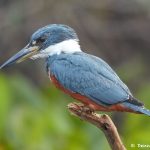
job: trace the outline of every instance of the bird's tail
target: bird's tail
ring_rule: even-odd
[[[125,101],[125,102],[122,103],[124,106],[132,110],[137,113],[140,113],[150,116],[150,110],[147,109],[143,106],[138,106],[136,105]]]

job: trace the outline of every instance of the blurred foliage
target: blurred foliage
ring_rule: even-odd
[[[40,90],[29,82],[25,77],[17,75],[13,75],[9,77],[3,74],[0,74],[0,92],[1,90],[0,99],[0,118],[1,122],[0,127],[0,150],[49,150],[78,150],[91,149],[96,150],[100,148],[96,146],[99,145],[103,149],[109,149],[107,142],[105,138],[101,132],[93,126],[79,120],[69,114],[66,108],[67,103],[71,102],[69,98],[61,93],[52,86],[44,88]]]

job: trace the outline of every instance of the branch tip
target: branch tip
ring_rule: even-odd
[[[112,150],[126,150],[126,149],[123,144],[121,140],[116,127],[111,119],[108,115],[104,114],[101,115],[94,112],[87,107],[82,104],[78,103],[71,103],[67,106],[71,114],[81,119],[82,120],[86,121],[94,125],[103,131],[108,142]]]

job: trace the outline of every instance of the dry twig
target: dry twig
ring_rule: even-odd
[[[96,126],[104,132],[102,133],[104,133],[107,140],[112,150],[126,150],[126,149],[123,144],[121,140],[116,127],[113,122],[109,116],[105,114],[103,115],[97,114],[92,112],[88,109],[82,105],[74,103],[70,103],[68,106],[68,108],[71,113],[72,114],[78,117],[83,120],[88,122]]]

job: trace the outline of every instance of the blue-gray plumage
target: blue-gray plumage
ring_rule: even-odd
[[[42,28],[41,28],[34,33],[31,37],[31,44],[33,40],[34,41],[38,41],[38,40],[42,41],[42,49],[44,49],[48,47],[49,45],[53,45],[63,41],[65,40],[74,39],[78,39],[77,35],[72,28],[69,27],[65,25],[59,24],[60,25],[56,24],[54,24],[50,26],[49,25]],[[51,36],[52,35],[54,36]],[[45,40],[46,39],[48,40]]]
[[[71,54],[62,54],[58,56],[56,55],[52,56],[48,58],[47,62],[51,72],[65,88],[70,90],[73,92],[79,93],[83,95],[85,95],[94,101],[99,104],[109,105],[116,104],[118,103],[129,99],[130,92],[126,85],[122,82],[116,74],[103,60],[99,58],[82,52],[78,52],[73,55]]]
[[[143,109],[143,104],[137,100],[133,98],[133,97],[130,91],[127,86],[123,83],[117,75],[107,63],[101,59],[95,56],[87,54],[83,52],[78,52],[73,55],[72,54],[68,54],[54,55],[48,58],[47,61],[47,66],[48,72],[51,72],[51,75],[54,75],[63,87],[70,90],[74,93],[78,93],[89,98],[98,104],[106,106],[109,106],[120,103],[124,103],[124,105],[134,110],[135,111],[137,111],[150,115],[150,111],[145,109]]]
[[[142,113],[150,116],[150,111],[146,109],[140,101],[134,98],[127,86],[122,82],[118,76],[105,61],[95,56],[88,54],[84,53],[80,48],[78,41],[78,37],[74,30],[66,25],[57,24],[53,24],[42,28],[36,31],[31,37],[29,44],[14,56],[4,63],[0,68],[1,69],[11,64],[16,62],[20,62],[28,58],[36,59],[37,58],[46,58],[47,68],[48,74],[52,81],[58,88],[62,90],[66,93],[79,100],[89,107],[95,110],[104,111],[124,111],[138,113]]]

